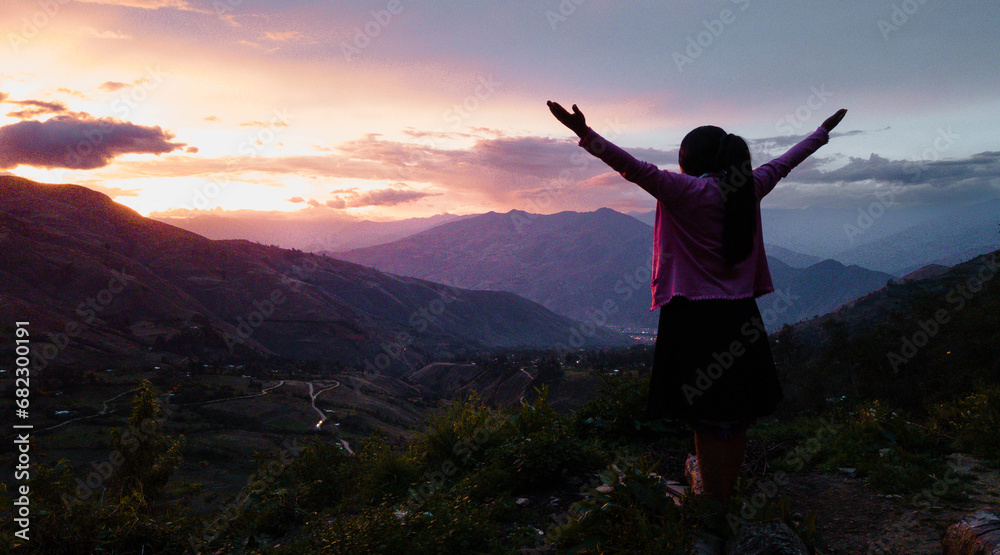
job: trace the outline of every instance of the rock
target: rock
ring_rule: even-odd
[[[673,502],[678,506],[680,506],[682,502],[682,498],[686,495],[687,491],[686,487],[674,481],[665,481],[666,493],[667,495],[672,498]]]
[[[521,506],[525,505],[529,503],[529,499],[524,497],[521,497],[517,499],[515,503],[520,506]]]
[[[979,511],[948,528],[942,540],[942,552],[946,555],[1000,555],[1000,517],[985,511]]]
[[[694,537],[691,553],[693,555],[722,555],[725,551],[725,543],[723,539],[713,535],[707,534]]]
[[[728,542],[727,555],[809,555],[809,550],[802,540],[782,521],[770,521],[768,522],[746,522],[739,530],[736,536]]]
[[[840,467],[837,470],[842,472],[852,477],[856,475],[856,468]]]

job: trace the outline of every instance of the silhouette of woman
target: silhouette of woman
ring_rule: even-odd
[[[704,491],[727,504],[744,460],[747,427],[759,418],[773,413],[783,396],[759,310],[754,299],[774,291],[765,254],[760,221],[760,202],[791,170],[829,140],[829,132],[841,121],[847,110],[840,109],[811,134],[781,156],[753,170],[746,140],[714,126],[700,126],[684,136],[679,151],[680,174],[660,169],[650,163],[639,161],[589,128],[582,112],[573,104],[571,113],[555,102],[546,103],[555,117],[580,137],[579,145],[656,198],[652,283],[652,309],[661,308],[646,412],[650,418],[672,417],[688,420],[692,425]]]

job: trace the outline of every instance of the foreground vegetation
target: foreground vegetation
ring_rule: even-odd
[[[961,502],[967,483],[947,466],[947,456],[954,451],[969,452],[996,464],[1000,457],[995,431],[1000,424],[1000,387],[926,407],[920,420],[872,400],[818,414],[759,425],[753,440],[772,444],[768,474],[748,475],[739,486],[739,495],[726,507],[689,495],[679,507],[668,495],[662,475],[679,480],[680,462],[691,449],[687,431],[679,422],[642,420],[645,380],[635,373],[604,377],[601,394],[578,411],[562,415],[549,408],[545,386],[533,401],[505,408],[490,407],[475,396],[446,406],[415,439],[402,445],[374,433],[354,455],[330,439],[259,453],[256,470],[240,494],[210,506],[198,506],[205,493],[201,485],[170,482],[181,456],[184,439],[167,437],[153,387],[144,384],[135,395],[129,428],[112,433],[109,463],[76,470],[65,464],[37,469],[32,483],[32,541],[5,548],[15,553],[264,553],[459,552],[510,553],[529,547],[542,551],[591,553],[634,552],[685,553],[698,534],[728,537],[746,521],[782,518],[815,548],[824,545],[809,517],[793,516],[781,491],[762,488],[776,473],[849,468],[876,490],[904,496],[916,508],[943,501]],[[11,518],[4,517],[3,537],[12,538]]]

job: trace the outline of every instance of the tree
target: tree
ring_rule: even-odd
[[[130,498],[141,507],[149,507],[157,500],[166,484],[182,460],[181,448],[184,441],[183,435],[176,440],[165,435],[162,424],[163,420],[161,409],[151,385],[148,381],[143,381],[132,401],[132,409],[128,430],[112,429],[111,440],[114,449],[111,461],[115,468],[108,481],[108,491],[114,499],[123,500]]]

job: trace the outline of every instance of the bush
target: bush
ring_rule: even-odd
[[[918,492],[931,486],[950,470],[939,460],[944,446],[936,436],[924,428],[908,421],[900,414],[875,401],[869,401],[844,414],[833,418],[844,425],[827,440],[819,444],[819,449],[809,449],[809,442],[815,442],[815,437],[803,442],[798,450],[814,453],[809,462],[827,471],[834,471],[844,467],[855,468],[858,476],[865,477],[869,485],[886,493],[909,494]],[[948,495],[955,499],[961,499],[961,488],[950,488]]]
[[[572,477],[591,473],[605,464],[595,441],[582,439],[576,435],[570,420],[555,413],[547,404],[547,389],[543,387],[539,392],[538,398],[530,405],[524,404],[508,425],[515,430],[509,440],[497,448],[491,464],[506,471],[506,479],[497,484],[507,490],[517,492],[545,487],[551,488],[563,485]]]
[[[937,405],[931,408],[931,426],[933,430],[949,436],[955,449],[977,456],[1000,462],[1000,436],[997,432],[1000,428],[1000,387],[992,386],[980,392],[971,394],[950,403]]]
[[[484,453],[494,446],[501,445],[511,430],[503,428],[509,417],[500,409],[490,407],[474,393],[468,399],[454,402],[447,410],[431,420],[426,431],[411,442],[411,456],[427,470],[436,469],[449,462],[459,467],[473,466],[482,460]]]
[[[576,553],[619,553],[623,552],[672,553],[688,553],[687,539],[690,528],[685,525],[681,511],[667,494],[665,484],[646,470],[628,462],[617,465],[597,474],[604,488],[589,490],[586,498],[572,507],[569,521],[559,530],[549,534],[548,539],[555,542],[560,550]]]
[[[649,377],[643,377],[636,373],[619,374],[602,376],[598,396],[590,401],[574,414],[574,426],[578,433],[587,436],[593,436],[610,445],[614,445],[659,437],[690,439],[691,432],[685,422],[669,419],[647,420],[646,409],[649,387]]]

